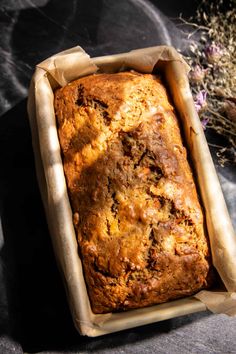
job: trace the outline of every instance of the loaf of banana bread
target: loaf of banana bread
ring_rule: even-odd
[[[154,75],[130,71],[111,74],[96,74],[84,77],[72,82],[55,92],[55,111],[64,168],[73,215],[73,220],[78,241],[80,255],[92,309],[96,313],[105,313],[147,306],[191,295],[211,285],[213,280],[210,252],[207,235],[204,229],[204,220],[191,170],[187,158],[186,150],[183,144],[176,114],[161,79]]]

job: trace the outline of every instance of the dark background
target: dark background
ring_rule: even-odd
[[[26,105],[28,86],[36,64],[51,55],[76,45],[80,45],[92,56],[110,54],[161,44],[170,44],[183,50],[187,47],[186,38],[175,24],[180,13],[187,18],[195,12],[198,2],[166,0],[162,1],[128,0],[0,0],[0,201],[0,353],[11,353],[32,352],[57,353],[65,352],[76,353],[98,352],[105,353],[236,353],[236,318],[229,318],[223,315],[214,315],[207,311],[93,339],[80,336],[74,329],[61,280],[56,266],[41,200],[36,180],[30,130],[27,118]],[[223,168],[218,165],[214,150],[212,153],[233,222],[236,224],[236,178],[235,167],[229,166]],[[208,132],[207,139],[220,139]]]

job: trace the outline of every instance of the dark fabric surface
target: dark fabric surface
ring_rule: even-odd
[[[0,0],[0,69],[0,212],[1,217],[0,230],[0,353],[15,353],[30,352],[59,353],[63,352],[80,353],[96,352],[107,353],[236,353],[236,320],[223,315],[214,315],[207,311],[93,339],[79,336],[72,322],[60,276],[56,266],[36,178],[29,125],[27,120],[26,103],[28,87],[35,65],[43,59],[59,51],[79,44],[93,56],[125,51],[136,48],[162,44],[170,44],[183,49],[186,43],[182,34],[172,21],[182,12],[186,17],[195,11],[198,2],[168,0],[164,1],[126,0],[115,1],[109,0],[33,0]],[[236,174],[233,167],[221,168],[216,162],[217,169],[232,219],[235,225]]]

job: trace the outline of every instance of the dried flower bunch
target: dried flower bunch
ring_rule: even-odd
[[[189,26],[194,29],[190,34],[188,31],[188,40],[190,40],[189,51],[185,57],[192,69],[189,75],[190,83],[194,98],[196,107],[203,125],[204,129],[211,128],[223,137],[223,140],[228,142],[225,146],[219,145],[215,145],[218,149],[219,162],[223,165],[227,160],[236,164],[236,2],[232,0],[209,1],[203,0],[197,11],[195,16],[189,22],[181,18],[182,22],[185,26]]]

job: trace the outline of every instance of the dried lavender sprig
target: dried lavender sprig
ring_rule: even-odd
[[[236,97],[236,77],[235,73],[236,61],[236,28],[235,24],[236,20],[236,9],[232,1],[214,1],[210,3],[205,0],[203,0],[195,16],[189,22],[180,18],[184,25],[193,25],[194,29],[192,33],[193,36],[187,36],[193,38],[189,46],[190,54],[187,53],[185,57],[193,69],[190,75],[190,83],[195,101],[198,102],[198,95],[204,90],[207,94],[207,103],[203,112],[199,108],[199,114],[204,128],[209,127],[221,134],[228,139],[229,145],[225,150],[221,149],[221,160],[228,160],[222,154],[232,152],[233,157],[232,161],[236,162],[236,101],[229,102],[228,100]],[[228,10],[222,10],[226,3]],[[194,36],[198,29],[198,37]],[[205,71],[200,72],[200,68]]]

